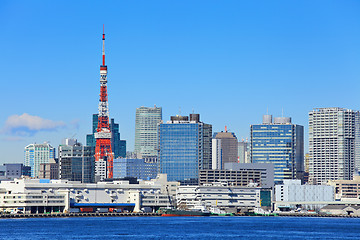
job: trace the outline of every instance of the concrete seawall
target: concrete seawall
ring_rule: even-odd
[[[344,215],[326,214],[321,214],[313,213],[315,214],[298,213],[279,213],[278,216],[289,217],[325,217],[330,218],[328,217],[352,218],[360,218],[360,216],[352,215]]]
[[[161,216],[161,214],[157,213],[57,213],[53,214],[0,214],[0,218],[41,218],[68,217],[137,217],[141,216],[142,217],[147,216],[152,217],[157,216]]]

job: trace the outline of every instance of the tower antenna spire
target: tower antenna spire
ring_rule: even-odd
[[[103,42],[102,55],[102,65],[105,66],[105,36],[104,27],[104,23],[103,25],[103,34],[102,38]]]

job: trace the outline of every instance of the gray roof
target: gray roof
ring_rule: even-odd
[[[331,204],[327,205],[320,209],[325,210],[342,210],[348,207],[350,207],[356,210],[360,209],[360,206],[356,205],[352,205],[338,204]]]

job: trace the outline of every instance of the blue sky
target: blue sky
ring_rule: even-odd
[[[239,139],[249,137],[249,125],[260,123],[267,110],[275,116],[291,116],[294,123],[304,125],[307,130],[309,110],[319,107],[341,107],[359,110],[360,68],[360,1],[355,1],[191,1],[0,1],[1,42],[2,50],[0,57],[2,92],[0,99],[2,103],[0,118],[0,162],[23,162],[23,148],[30,143],[48,141],[57,148],[63,138],[75,136],[80,142],[85,143],[85,135],[91,131],[91,115],[97,112],[99,89],[99,66],[101,62],[101,44],[102,24],[105,24],[106,38],[106,62],[108,66],[108,86],[110,115],[120,124],[121,138],[127,140],[128,150],[133,150],[134,141],[135,111],[136,107],[157,105],[163,107],[163,119],[168,120],[170,116],[178,114],[187,115],[193,111],[200,114],[204,122],[213,124],[213,131],[221,131],[226,124],[229,130],[235,132]]]

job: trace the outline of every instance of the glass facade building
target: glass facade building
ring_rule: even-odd
[[[199,169],[212,169],[212,125],[199,122],[199,114],[191,114],[189,119],[181,116],[171,117],[171,121],[159,124],[159,169],[160,173],[166,173],[169,181],[178,181],[182,184],[198,184]]]
[[[112,120],[111,118],[110,124],[110,128],[112,133],[112,137],[111,141],[112,145],[112,149],[114,154],[114,158],[122,157],[126,157],[126,141],[124,140],[120,140],[120,133],[119,124],[115,123],[113,118]]]
[[[136,154],[137,154],[139,158],[146,157],[152,157],[157,156],[158,152],[158,134],[157,127],[162,119],[162,108],[154,106],[155,107],[145,107],[141,107],[136,109],[135,130],[135,146],[134,150]]]
[[[110,127],[112,135],[111,144],[112,150],[114,154],[114,158],[125,157],[126,157],[126,141],[124,140],[120,140],[119,124],[114,122],[114,119],[110,119]],[[86,145],[92,147],[93,152],[93,156],[95,154],[96,138],[95,140],[94,134],[96,131],[98,123],[98,114],[93,114],[92,121],[92,134],[88,134],[86,137]]]
[[[43,144],[31,144],[25,147],[24,154],[24,165],[27,166],[31,167],[31,177],[39,177],[39,172],[40,164],[43,163],[49,163],[51,159],[55,159],[55,148],[50,145],[51,144],[45,143]]]
[[[292,124],[290,118],[275,118],[275,122],[265,122],[259,125],[251,125],[251,134],[250,151],[252,163],[272,163],[274,166],[274,182],[280,182],[285,179],[302,179],[304,170],[304,136],[303,138],[304,128],[300,125]]]
[[[157,175],[158,170],[158,166],[156,160],[152,161],[148,161],[145,159],[135,159],[121,158],[117,158],[119,159],[114,159],[113,172],[113,177],[116,178],[134,177],[135,178],[145,180],[155,179]]]
[[[75,140],[73,143],[59,145],[59,175],[60,179],[66,179],[72,181],[80,181],[83,183],[90,183],[94,182],[95,166],[95,160],[94,155],[92,151],[92,147],[88,146],[84,146]]]

